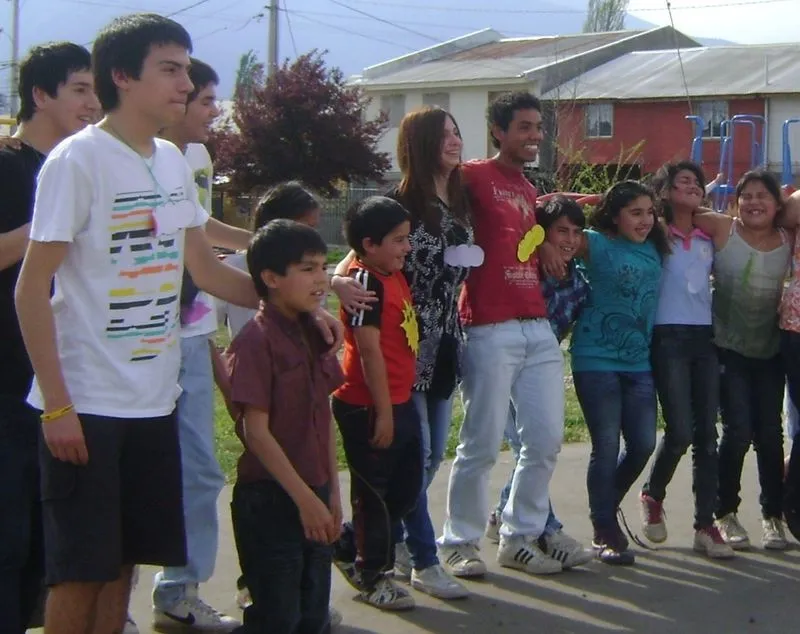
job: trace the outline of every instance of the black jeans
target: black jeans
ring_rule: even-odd
[[[781,517],[783,505],[783,439],[781,413],[785,380],[783,365],[780,355],[767,359],[748,358],[730,350],[718,348],[720,368],[720,397],[723,431],[719,449],[719,481],[717,518],[737,511],[740,503],[740,483],[744,458],[752,444],[756,450],[759,479],[761,488],[760,502],[763,518]]]
[[[374,413],[371,408],[351,405],[333,398],[332,409],[340,431],[351,477],[350,494],[357,555],[355,563],[363,585],[368,588],[385,572],[394,567],[394,546],[393,529],[417,503],[423,486],[423,465],[420,441],[420,422],[418,412],[412,401],[394,407],[394,435],[392,444],[386,449],[376,449],[369,444],[373,434]]]
[[[800,333],[781,331],[781,350],[790,396],[794,403],[800,403],[800,391]],[[800,512],[800,433],[793,438],[788,472],[785,482],[785,489],[786,507]]]
[[[665,433],[659,445],[649,477],[643,488],[643,492],[660,502],[666,497],[666,490],[682,457],[691,444],[693,464],[693,489],[695,501],[695,529],[707,527],[713,524],[718,482],[718,460],[716,423],[719,401],[719,367],[711,326],[665,325],[654,327],[651,356],[654,379],[665,422]]]
[[[19,398],[0,396],[0,622],[0,632],[11,634],[24,634],[37,607],[39,598],[43,591],[44,565],[44,551],[39,483],[38,448],[40,422],[38,414]]]
[[[231,505],[234,535],[241,569],[253,603],[244,610],[243,625],[235,631],[241,634],[327,634],[330,630],[329,620],[332,550],[331,546],[306,539],[297,506],[281,486],[275,481],[261,481],[256,483],[236,484]],[[328,504],[328,487],[312,488],[321,500]]]

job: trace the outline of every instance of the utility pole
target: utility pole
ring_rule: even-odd
[[[11,83],[11,93],[9,97],[10,113],[12,117],[16,116],[18,109],[19,57],[20,12],[20,0],[12,0],[12,29],[11,40],[12,44],[11,59]]]
[[[268,78],[275,74],[278,63],[278,40],[279,18],[279,0],[270,0],[269,8],[268,35],[267,58],[267,70]]]

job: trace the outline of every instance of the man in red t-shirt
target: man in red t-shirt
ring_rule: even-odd
[[[545,237],[535,218],[536,189],[523,174],[523,166],[535,159],[543,136],[540,101],[527,91],[502,95],[489,106],[487,117],[493,144],[500,151],[492,159],[472,161],[463,166],[463,173],[470,196],[476,243],[485,252],[485,263],[472,271],[463,288],[459,309],[467,333],[464,351],[462,392],[466,410],[455,460],[450,477],[444,533],[440,540],[441,556],[454,576],[469,577],[485,575],[487,565],[479,558],[477,546],[483,532],[488,506],[488,477],[500,449],[512,402],[516,410],[516,426],[522,447],[513,479],[510,497],[503,512],[498,563],[533,574],[550,574],[563,570],[563,552],[583,549],[563,532],[544,533],[549,510],[549,484],[562,443],[564,414],[563,356],[548,321],[541,285],[536,250]]]

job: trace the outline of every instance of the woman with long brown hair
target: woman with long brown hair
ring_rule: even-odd
[[[457,307],[457,295],[470,267],[480,265],[483,260],[482,251],[474,245],[466,195],[461,183],[459,168],[463,144],[458,127],[452,115],[439,107],[426,107],[407,114],[400,124],[397,148],[397,162],[403,175],[400,183],[388,194],[404,205],[412,215],[411,251],[406,258],[404,272],[409,284],[419,325],[419,345],[413,399],[421,418],[425,473],[424,485],[416,508],[404,521],[405,541],[399,533],[395,567],[395,575],[410,577],[414,588],[440,598],[459,598],[469,594],[464,587],[445,573],[438,559],[434,532],[428,510],[426,490],[442,461],[452,414],[452,398],[459,376],[459,349],[462,333]],[[338,267],[332,285],[347,312],[365,310],[354,305],[357,298],[339,275],[345,275],[352,253]]]

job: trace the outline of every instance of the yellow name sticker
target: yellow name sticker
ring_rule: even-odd
[[[528,262],[538,246],[544,242],[545,236],[545,230],[539,225],[535,225],[524,235],[517,248],[517,254],[518,260],[522,263]]]

